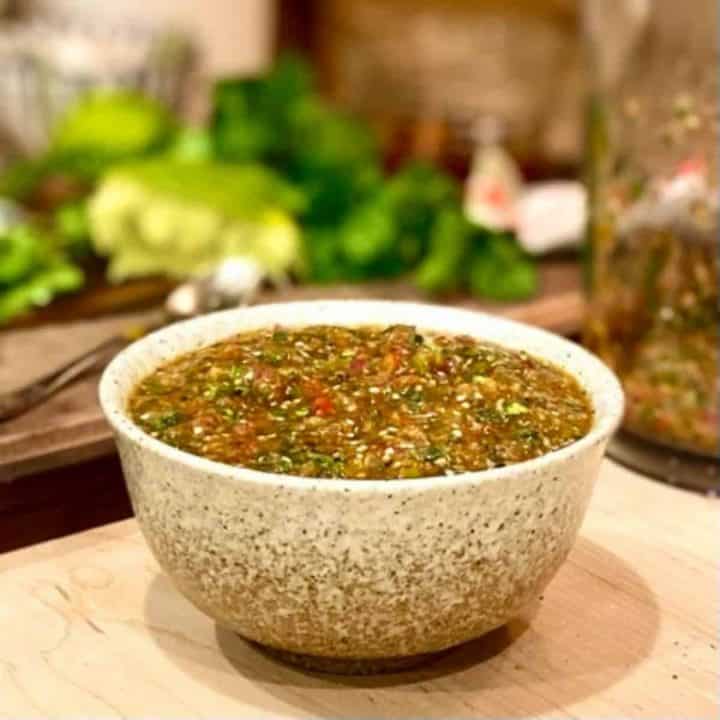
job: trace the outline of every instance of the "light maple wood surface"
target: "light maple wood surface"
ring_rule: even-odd
[[[388,676],[348,678],[305,674],[277,663],[215,625],[180,596],[156,566],[133,519],[0,556],[0,718],[421,718],[718,718],[719,501],[655,483],[606,461],[577,546],[532,613],[418,671]]]

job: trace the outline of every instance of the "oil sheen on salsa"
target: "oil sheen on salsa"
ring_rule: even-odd
[[[495,468],[533,458],[570,444],[588,433],[594,416],[588,398],[575,379],[562,370],[531,355],[467,337],[427,333],[403,325],[353,328],[315,325],[299,329],[277,328],[240,334],[185,355],[157,369],[138,384],[129,401],[130,416],[145,432],[174,447],[212,460],[268,472],[310,477],[361,479],[415,478]]]

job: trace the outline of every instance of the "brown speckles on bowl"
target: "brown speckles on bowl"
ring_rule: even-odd
[[[332,669],[326,658],[342,659],[347,672],[369,671],[368,661],[413,662],[413,656],[432,654],[498,628],[537,597],[567,556],[582,521],[605,445],[622,412],[622,399],[615,379],[596,359],[565,341],[533,329],[481,315],[443,308],[390,303],[335,302],[268,306],[210,316],[161,331],[170,342],[161,345],[155,335],[141,341],[117,358],[105,374],[100,397],[116,432],[118,445],[137,519],[157,559],[184,595],[220,624],[257,643],[285,652],[312,669]],[[156,365],[191,347],[200,331],[207,343],[241,330],[273,324],[399,322],[447,332],[464,332],[531,351],[563,365],[587,387],[596,408],[596,423],[588,436],[574,445],[540,459],[497,470],[447,477],[400,481],[322,481],[265,474],[212,463],[165,446],[140,432],[120,411],[134,383]]]
[[[188,469],[178,473],[120,438],[119,444],[124,464],[137,470],[127,477],[137,517],[156,556],[183,593],[207,613],[246,638],[291,652],[323,656],[373,658],[433,652],[481,635],[506,621],[541,590],[568,553],[590,493],[592,477],[569,472],[566,484],[551,484],[547,493],[524,492],[520,502],[505,487],[535,485],[532,477],[477,483],[460,482],[453,496],[444,484],[419,486],[411,482],[391,499],[359,483],[350,495],[334,487],[312,493],[302,488],[289,489],[269,503],[267,486],[216,478],[212,483]],[[547,505],[561,508],[556,516],[540,512]],[[174,478],[170,490],[165,478]]]

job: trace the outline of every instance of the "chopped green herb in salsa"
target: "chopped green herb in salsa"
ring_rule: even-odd
[[[594,416],[587,396],[575,379],[562,370],[530,355],[466,337],[421,333],[413,327],[398,325],[385,328],[314,326],[297,329],[277,328],[241,334],[185,355],[159,368],[139,383],[128,404],[131,417],[145,432],[177,448],[217,461],[264,471],[311,477],[364,479],[416,478],[499,467],[533,458],[570,444],[588,433]]]

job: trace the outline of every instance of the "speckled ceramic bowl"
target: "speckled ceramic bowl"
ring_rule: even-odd
[[[429,305],[368,301],[322,301],[261,306],[219,313],[171,326],[138,341],[113,360],[99,385],[102,406],[113,428],[134,509],[143,532],[158,561],[184,595],[221,625],[310,667],[356,672],[396,667],[477,637],[507,622],[544,588],[569,553],[584,515],[607,441],[620,421],[624,402],[617,379],[600,361],[575,344],[541,330],[478,313]],[[213,462],[170,447],[149,436],[133,424],[126,413],[126,400],[136,382],[163,362],[237,332],[276,325],[299,326],[318,323],[352,325],[407,323],[424,330],[466,334],[530,352],[560,365],[577,377],[592,397],[596,417],[590,433],[576,443],[536,459],[498,469],[452,476],[404,480],[326,480],[268,474]]]

